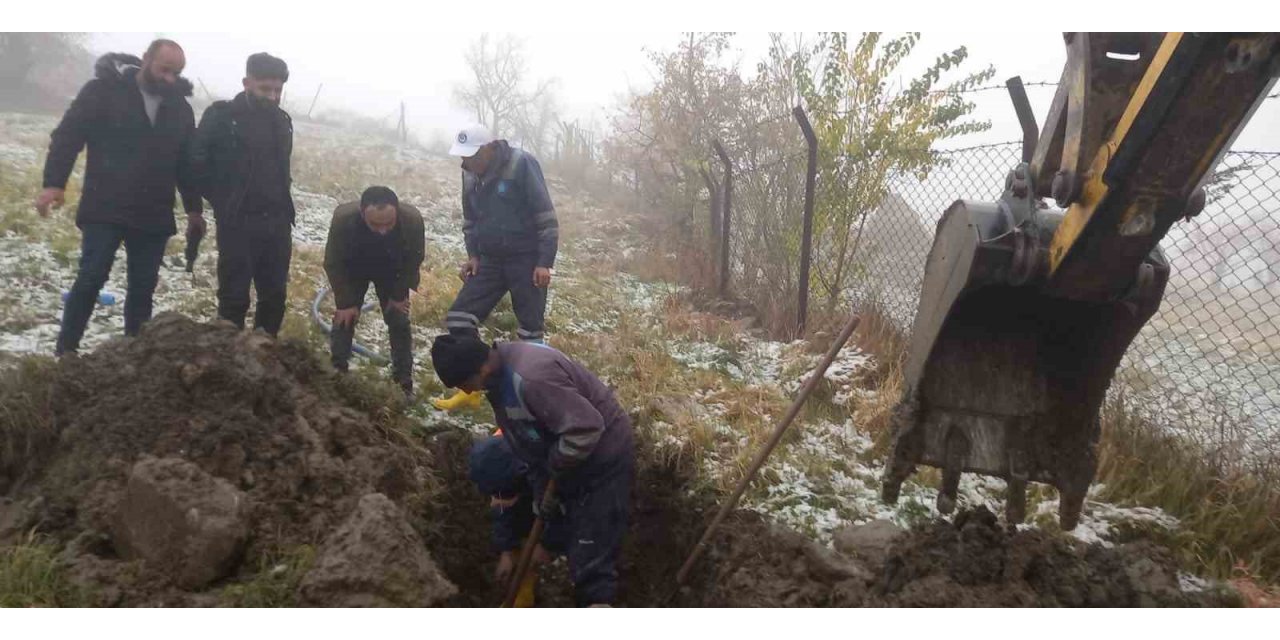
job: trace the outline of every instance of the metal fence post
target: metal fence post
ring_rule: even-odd
[[[708,255],[709,267],[713,271],[716,267],[717,244],[719,239],[719,232],[721,224],[719,211],[721,194],[719,185],[708,168],[701,168],[700,172],[709,194],[709,213],[708,222],[710,250]]]
[[[724,181],[723,185],[724,193],[722,201],[721,257],[720,281],[719,292],[721,297],[727,297],[729,281],[730,254],[731,213],[732,187],[732,163],[718,138],[712,144],[724,167]]]
[[[805,112],[798,104],[792,111],[804,135],[808,148],[803,219],[803,226],[801,250],[798,301],[797,336],[804,334],[807,318],[811,257],[812,232],[817,165],[817,142],[815,134]]]

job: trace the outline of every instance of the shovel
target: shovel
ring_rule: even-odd
[[[521,584],[532,567],[534,552],[539,542],[545,526],[545,520],[540,512],[535,519],[530,532],[523,545],[515,570],[507,587],[501,608],[512,608],[515,602]],[[546,501],[554,495],[556,480],[550,479],[545,488],[541,504],[546,504]]]

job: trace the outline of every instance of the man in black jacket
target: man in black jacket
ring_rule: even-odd
[[[261,52],[248,58],[242,92],[229,101],[214,102],[203,114],[195,137],[194,163],[199,172],[202,194],[212,204],[217,224],[218,272],[218,316],[243,328],[250,301],[250,285],[256,288],[258,299],[253,324],[275,337],[281,327],[285,309],[295,210],[290,191],[293,131],[290,116],[278,106],[289,73],[285,61]]]
[[[409,292],[418,288],[425,247],[425,231],[421,214],[416,208],[399,202],[395,193],[387,187],[374,186],[365,190],[360,201],[343,204],[336,209],[329,228],[324,265],[335,299],[335,311],[331,332],[331,355],[334,368],[346,372],[351,354],[355,328],[368,287],[373,283],[389,333],[392,356],[393,379],[410,395],[413,388],[413,363]]]
[[[42,217],[64,203],[64,189],[81,150],[87,148],[85,175],[76,221],[83,235],[78,273],[66,302],[55,352],[58,356],[76,352],[121,243],[125,244],[128,270],[124,314],[126,335],[136,335],[152,314],[153,298],[167,241],[176,231],[173,208],[175,186],[181,191],[189,227],[203,229],[202,206],[188,154],[194,131],[194,113],[185,98],[191,94],[191,84],[179,75],[186,64],[182,48],[171,40],[156,40],[142,57],[116,53],[103,55],[95,66],[95,78],[85,84],[52,134],[44,170],[43,189],[35,203]]]

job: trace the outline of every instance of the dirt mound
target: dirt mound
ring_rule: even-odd
[[[927,607],[1092,606],[1125,607],[1152,606],[1227,606],[1239,604],[1229,590],[1181,591],[1176,566],[1164,550],[1145,542],[1109,547],[1085,544],[1060,534],[1031,530],[1009,533],[988,510],[980,509],[959,514],[953,522],[937,521],[896,536],[878,567],[820,546],[792,532],[780,529],[748,514],[740,514],[708,554],[702,582],[687,589],[677,602],[686,606],[923,606]]]
[[[675,592],[674,576],[717,506],[686,470],[655,455],[641,437],[628,533],[622,551],[620,606],[744,607],[973,606],[1214,606],[1239,604],[1230,591],[1182,592],[1175,564],[1164,550],[1145,541],[1110,547],[1089,545],[1060,533],[1032,530],[1009,533],[988,510],[981,509],[905,531],[881,521],[836,532],[833,551],[751,512],[739,510],[728,517],[680,593]],[[459,593],[448,603],[455,606],[494,606],[502,594],[491,578],[496,558],[489,549],[485,500],[464,477],[469,435],[444,434],[433,443],[446,489],[430,510],[433,521],[447,523],[426,540]],[[572,606],[572,589],[563,560],[543,570],[538,590],[538,607]]]
[[[60,362],[53,384],[53,427],[57,438],[22,462],[0,466],[0,482],[12,504],[22,505],[24,523],[67,543],[72,567],[92,567],[93,582],[117,582],[110,604],[183,603],[180,587],[196,588],[229,573],[233,581],[257,570],[256,561],[279,550],[319,544],[353,515],[362,496],[381,493],[410,514],[420,514],[436,488],[428,452],[392,428],[393,411],[371,412],[358,409],[352,380],[338,378],[302,345],[241,331],[226,323],[200,324],[176,314],[161,314],[148,324],[139,338],[109,341],[94,353]],[[149,562],[144,546],[167,535],[181,536],[188,549],[215,550],[208,566],[196,567],[189,562]],[[138,468],[140,460],[166,459],[164,468]],[[200,554],[176,549],[169,557],[188,559]],[[214,486],[221,495],[197,499]]]
[[[912,532],[894,549],[873,586],[873,594],[868,604],[896,606],[1105,606],[1109,607],[1222,605],[1221,594],[1211,592],[1185,593],[1180,589],[1176,565],[1165,551],[1151,543],[1140,542],[1112,547],[1088,545],[1062,535],[1036,530],[1009,533],[989,510],[983,508],[959,514],[953,523],[939,521]]]

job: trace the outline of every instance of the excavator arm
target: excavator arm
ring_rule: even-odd
[[[1093,104],[1085,103],[1076,128],[1068,118],[1063,158],[1048,185],[1059,206],[1069,208],[1049,247],[1050,292],[1063,297],[1103,301],[1117,298],[1128,285],[1126,276],[1153,250],[1178,218],[1199,213],[1204,204],[1203,184],[1274,84],[1280,39],[1276,34],[1168,34],[1157,40],[1137,36],[1135,69],[1143,69],[1135,86],[1122,74],[1118,85],[1131,95],[1112,126],[1112,101],[1097,98],[1106,89],[1094,88],[1089,71],[1075,72],[1067,93],[1093,94]],[[1099,38],[1108,46],[1098,49],[1089,34],[1075,34],[1069,46],[1081,43],[1081,55],[1123,56],[1112,50],[1114,34]],[[1109,133],[1104,140],[1092,137],[1103,125]],[[1050,167],[1041,165],[1039,177]]]
[[[1009,172],[998,202],[957,201],[943,214],[930,251],[904,372],[904,394],[894,412],[894,449],[884,477],[884,499],[895,502],[902,482],[922,463],[944,471],[937,507],[945,513],[953,509],[962,471],[1003,477],[1009,485],[1006,519],[1013,524],[1025,518],[1025,490],[1028,480],[1049,483],[1059,489],[1061,525],[1073,529],[1095,472],[1099,409],[1126,348],[1160,304],[1170,269],[1157,245],[1177,219],[1198,214],[1205,204],[1203,184],[1274,83],[1280,68],[1280,38],[1275,34],[1065,33],[1068,60],[1040,135],[1019,81],[1009,83],[1024,133],[1023,161]],[[1060,209],[1049,209],[1041,199],[1051,196]]]

